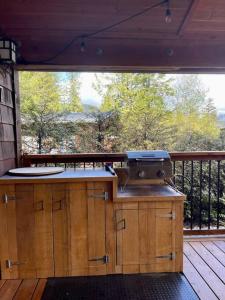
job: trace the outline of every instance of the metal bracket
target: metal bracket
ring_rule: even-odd
[[[106,200],[105,201],[109,200],[109,193],[108,192],[104,192],[101,194],[93,194],[88,196],[88,197],[93,198],[98,198]]]
[[[16,197],[14,196],[10,196],[5,193],[3,196],[3,202],[7,205],[10,199],[11,200],[16,200]]]
[[[101,261],[105,264],[108,264],[109,262],[109,256],[107,255],[102,256],[104,257],[96,257],[88,260],[91,261]]]
[[[126,228],[126,221],[127,220],[123,219],[117,222],[116,230],[118,231],[127,229]],[[122,223],[121,229],[120,227],[118,230],[118,225],[121,224]]]
[[[22,265],[26,263],[24,262],[25,263],[19,262],[13,262],[10,260],[6,260],[5,264],[6,262],[6,268],[9,269],[13,267],[14,266]]]
[[[42,200],[43,201],[39,201],[35,203],[34,204],[34,208],[36,212],[41,211],[45,210],[44,209],[44,201]]]
[[[173,252],[167,255],[157,256],[156,257],[156,258],[161,259],[166,259],[175,260],[176,256],[176,254],[177,253]]]
[[[176,218],[176,213],[174,212],[172,212],[168,214],[157,214],[158,217],[165,218],[169,218],[173,220],[177,219]]]

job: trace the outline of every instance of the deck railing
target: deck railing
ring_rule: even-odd
[[[184,230],[185,234],[225,234],[225,152],[174,152],[170,153],[173,164],[173,170],[174,176],[173,181],[178,189],[187,195],[187,201],[185,202],[184,217]],[[124,153],[95,153],[91,154],[87,153],[77,154],[58,154],[22,155],[22,166],[63,166],[66,168],[94,168],[102,166],[106,163],[110,163],[114,166],[124,166],[126,157]]]

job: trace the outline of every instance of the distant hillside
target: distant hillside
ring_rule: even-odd
[[[83,111],[86,113],[94,112],[98,111],[98,107],[94,105],[83,103]]]

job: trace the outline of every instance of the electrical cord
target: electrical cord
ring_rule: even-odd
[[[142,10],[119,21],[107,26],[100,29],[92,33],[82,35],[74,37],[74,38],[59,51],[54,55],[50,57],[47,59],[39,61],[27,61],[24,59],[22,59],[22,63],[27,64],[45,64],[55,59],[62,54],[68,49],[76,42],[78,42],[81,40],[87,39],[92,37],[109,30],[124,23],[144,14],[150,11],[155,8],[156,8],[165,4],[168,4],[169,0],[163,0],[153,5],[149,6]]]

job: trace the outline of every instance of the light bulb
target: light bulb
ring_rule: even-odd
[[[168,8],[166,9],[165,18],[165,22],[167,23],[171,23],[172,21],[172,14],[170,9]]]
[[[80,48],[80,50],[82,53],[85,52],[86,48],[86,45],[84,41],[81,41]]]

